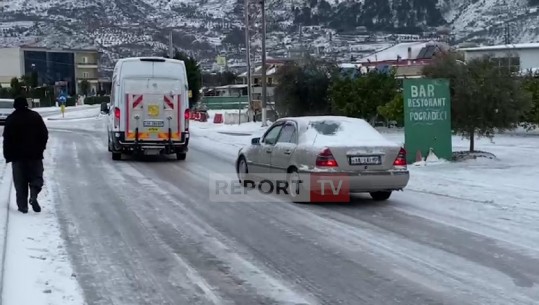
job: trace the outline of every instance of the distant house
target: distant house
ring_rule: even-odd
[[[461,48],[457,50],[463,53],[466,61],[488,55],[493,57],[497,61],[499,65],[510,67],[512,70],[524,72],[529,71],[535,71],[539,69],[539,43],[524,43],[522,44],[499,45],[489,46],[484,46]]]
[[[414,78],[421,77],[423,67],[431,62],[435,55],[450,49],[449,45],[443,42],[434,41],[422,42],[412,42],[400,43],[376,52],[362,58],[357,62],[366,72],[375,69],[381,71],[387,71],[392,68],[396,68],[396,78]]]
[[[267,90],[268,102],[273,103],[275,86],[276,86],[278,82],[276,76],[278,69],[286,63],[290,61],[289,59],[268,59],[266,69],[266,76]],[[252,91],[251,91],[253,100],[261,100],[262,96],[262,66],[257,66],[251,74]],[[247,71],[238,76],[238,82],[245,85],[248,83],[247,79]]]
[[[400,66],[403,65],[423,65],[429,63],[438,52],[449,50],[449,45],[445,43],[436,41],[430,41],[428,42],[410,42],[397,44],[388,48],[384,49],[362,58],[358,61],[363,65],[375,67],[382,65]]]
[[[391,69],[395,69],[395,77],[399,79],[408,78],[418,78],[422,77],[422,70],[425,65],[421,64],[401,65],[395,65],[395,66],[387,64],[369,68],[367,65],[357,64],[344,63],[339,65],[342,75],[354,78],[365,74],[369,72],[374,70],[378,71],[382,73],[386,73],[391,71]]]

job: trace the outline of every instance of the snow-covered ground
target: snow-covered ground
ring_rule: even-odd
[[[8,234],[4,265],[3,300],[2,304],[7,305],[29,304],[36,305],[45,304],[50,305],[63,304],[83,305],[84,301],[82,291],[78,284],[75,274],[71,266],[61,233],[57,217],[54,196],[52,195],[55,191],[46,183],[39,199],[43,209],[41,213],[37,214],[30,210],[29,214],[22,214],[17,211],[15,200],[15,189],[11,190],[8,223]],[[54,179],[54,170],[45,165],[45,182]]]
[[[53,112],[61,113],[60,110],[62,108],[53,106],[51,107],[41,107],[33,108],[31,109],[42,114],[46,114],[55,113]],[[77,106],[71,106],[64,108],[66,109],[66,113],[69,112],[73,112],[73,111],[77,112],[83,109],[100,107],[98,106],[100,105],[81,105]]]
[[[67,109],[71,111],[66,111],[62,117],[62,114],[58,108],[58,114],[48,115],[44,120],[51,121],[69,121],[83,119],[92,118],[96,118],[100,116],[100,105],[94,105],[90,106],[80,106],[75,109]]]

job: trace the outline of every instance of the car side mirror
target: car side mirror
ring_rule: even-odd
[[[251,140],[251,144],[254,145],[259,145],[260,143],[260,137],[255,137],[257,138],[252,138]]]

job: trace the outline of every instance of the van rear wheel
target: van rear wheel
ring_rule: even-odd
[[[181,152],[177,152],[179,153],[176,153],[176,156],[177,160],[185,160],[186,158],[186,153]]]
[[[112,153],[112,160],[121,160],[122,155],[121,153],[113,152]]]

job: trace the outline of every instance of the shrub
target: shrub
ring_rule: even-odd
[[[84,104],[91,105],[96,105],[104,103],[109,103],[110,101],[110,96],[93,96],[89,97],[86,97],[84,101]]]
[[[68,98],[67,98],[66,102],[66,106],[68,107],[75,106],[77,101],[78,100],[74,97],[70,97]]]

